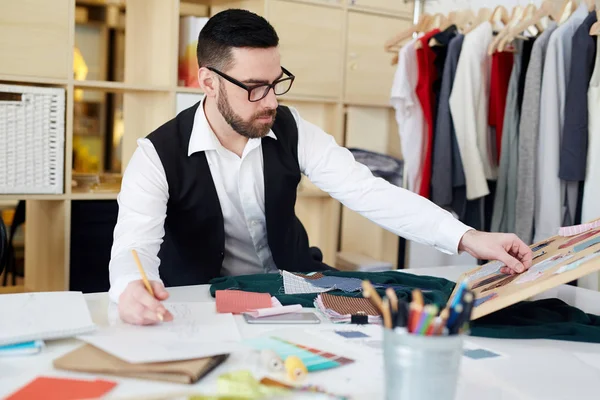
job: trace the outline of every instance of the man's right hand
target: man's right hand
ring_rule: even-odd
[[[174,316],[165,308],[161,301],[166,300],[169,296],[162,283],[155,281],[150,281],[155,297],[150,294],[144,285],[142,280],[137,280],[129,283],[119,298],[118,308],[120,318],[125,322],[136,325],[149,325],[154,324],[160,321],[159,315],[161,315],[164,321],[172,321]]]

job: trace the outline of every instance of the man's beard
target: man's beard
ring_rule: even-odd
[[[252,116],[248,122],[244,120],[234,112],[228,101],[226,91],[222,84],[219,90],[219,98],[217,102],[217,108],[227,123],[239,134],[250,139],[255,138],[261,138],[267,135],[272,127],[275,119],[276,111],[275,109],[261,112]],[[268,123],[257,122],[257,118],[270,116],[272,120]]]

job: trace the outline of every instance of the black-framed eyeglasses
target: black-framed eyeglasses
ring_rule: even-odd
[[[266,97],[269,91],[273,89],[275,95],[282,95],[286,93],[291,89],[295,76],[283,67],[281,67],[283,72],[286,76],[279,79],[270,84],[261,84],[249,86],[216,69],[211,67],[206,67],[228,81],[244,89],[248,92],[248,100],[251,102],[256,102],[261,100]]]

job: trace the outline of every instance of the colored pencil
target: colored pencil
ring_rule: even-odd
[[[375,289],[372,285],[367,279],[362,282],[363,293],[362,291],[363,297],[367,298],[379,311],[383,317],[383,304],[381,298]]]
[[[138,269],[140,273],[143,283],[149,293],[152,297],[155,297],[155,295],[148,279],[143,268],[140,260],[136,250],[132,249],[131,251],[132,253]],[[157,313],[157,316],[160,321],[163,321],[164,317],[161,313]]]

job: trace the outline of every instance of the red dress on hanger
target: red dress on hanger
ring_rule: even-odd
[[[490,80],[489,110],[488,117],[488,124],[495,128],[496,138],[496,163],[499,164],[501,151],[501,145],[503,128],[503,124],[506,102],[508,87],[513,65],[513,53],[509,52],[495,52],[492,56],[492,60]]]
[[[433,134],[434,126],[434,103],[433,82],[437,79],[437,74],[434,62],[436,56],[429,46],[428,41],[435,35],[441,31],[436,28],[417,40],[421,42],[421,48],[416,50],[418,66],[418,79],[416,89],[416,94],[422,107],[424,119],[426,124],[426,134],[423,141],[423,161],[420,188],[418,192],[422,197],[430,198],[431,175],[432,167]]]

